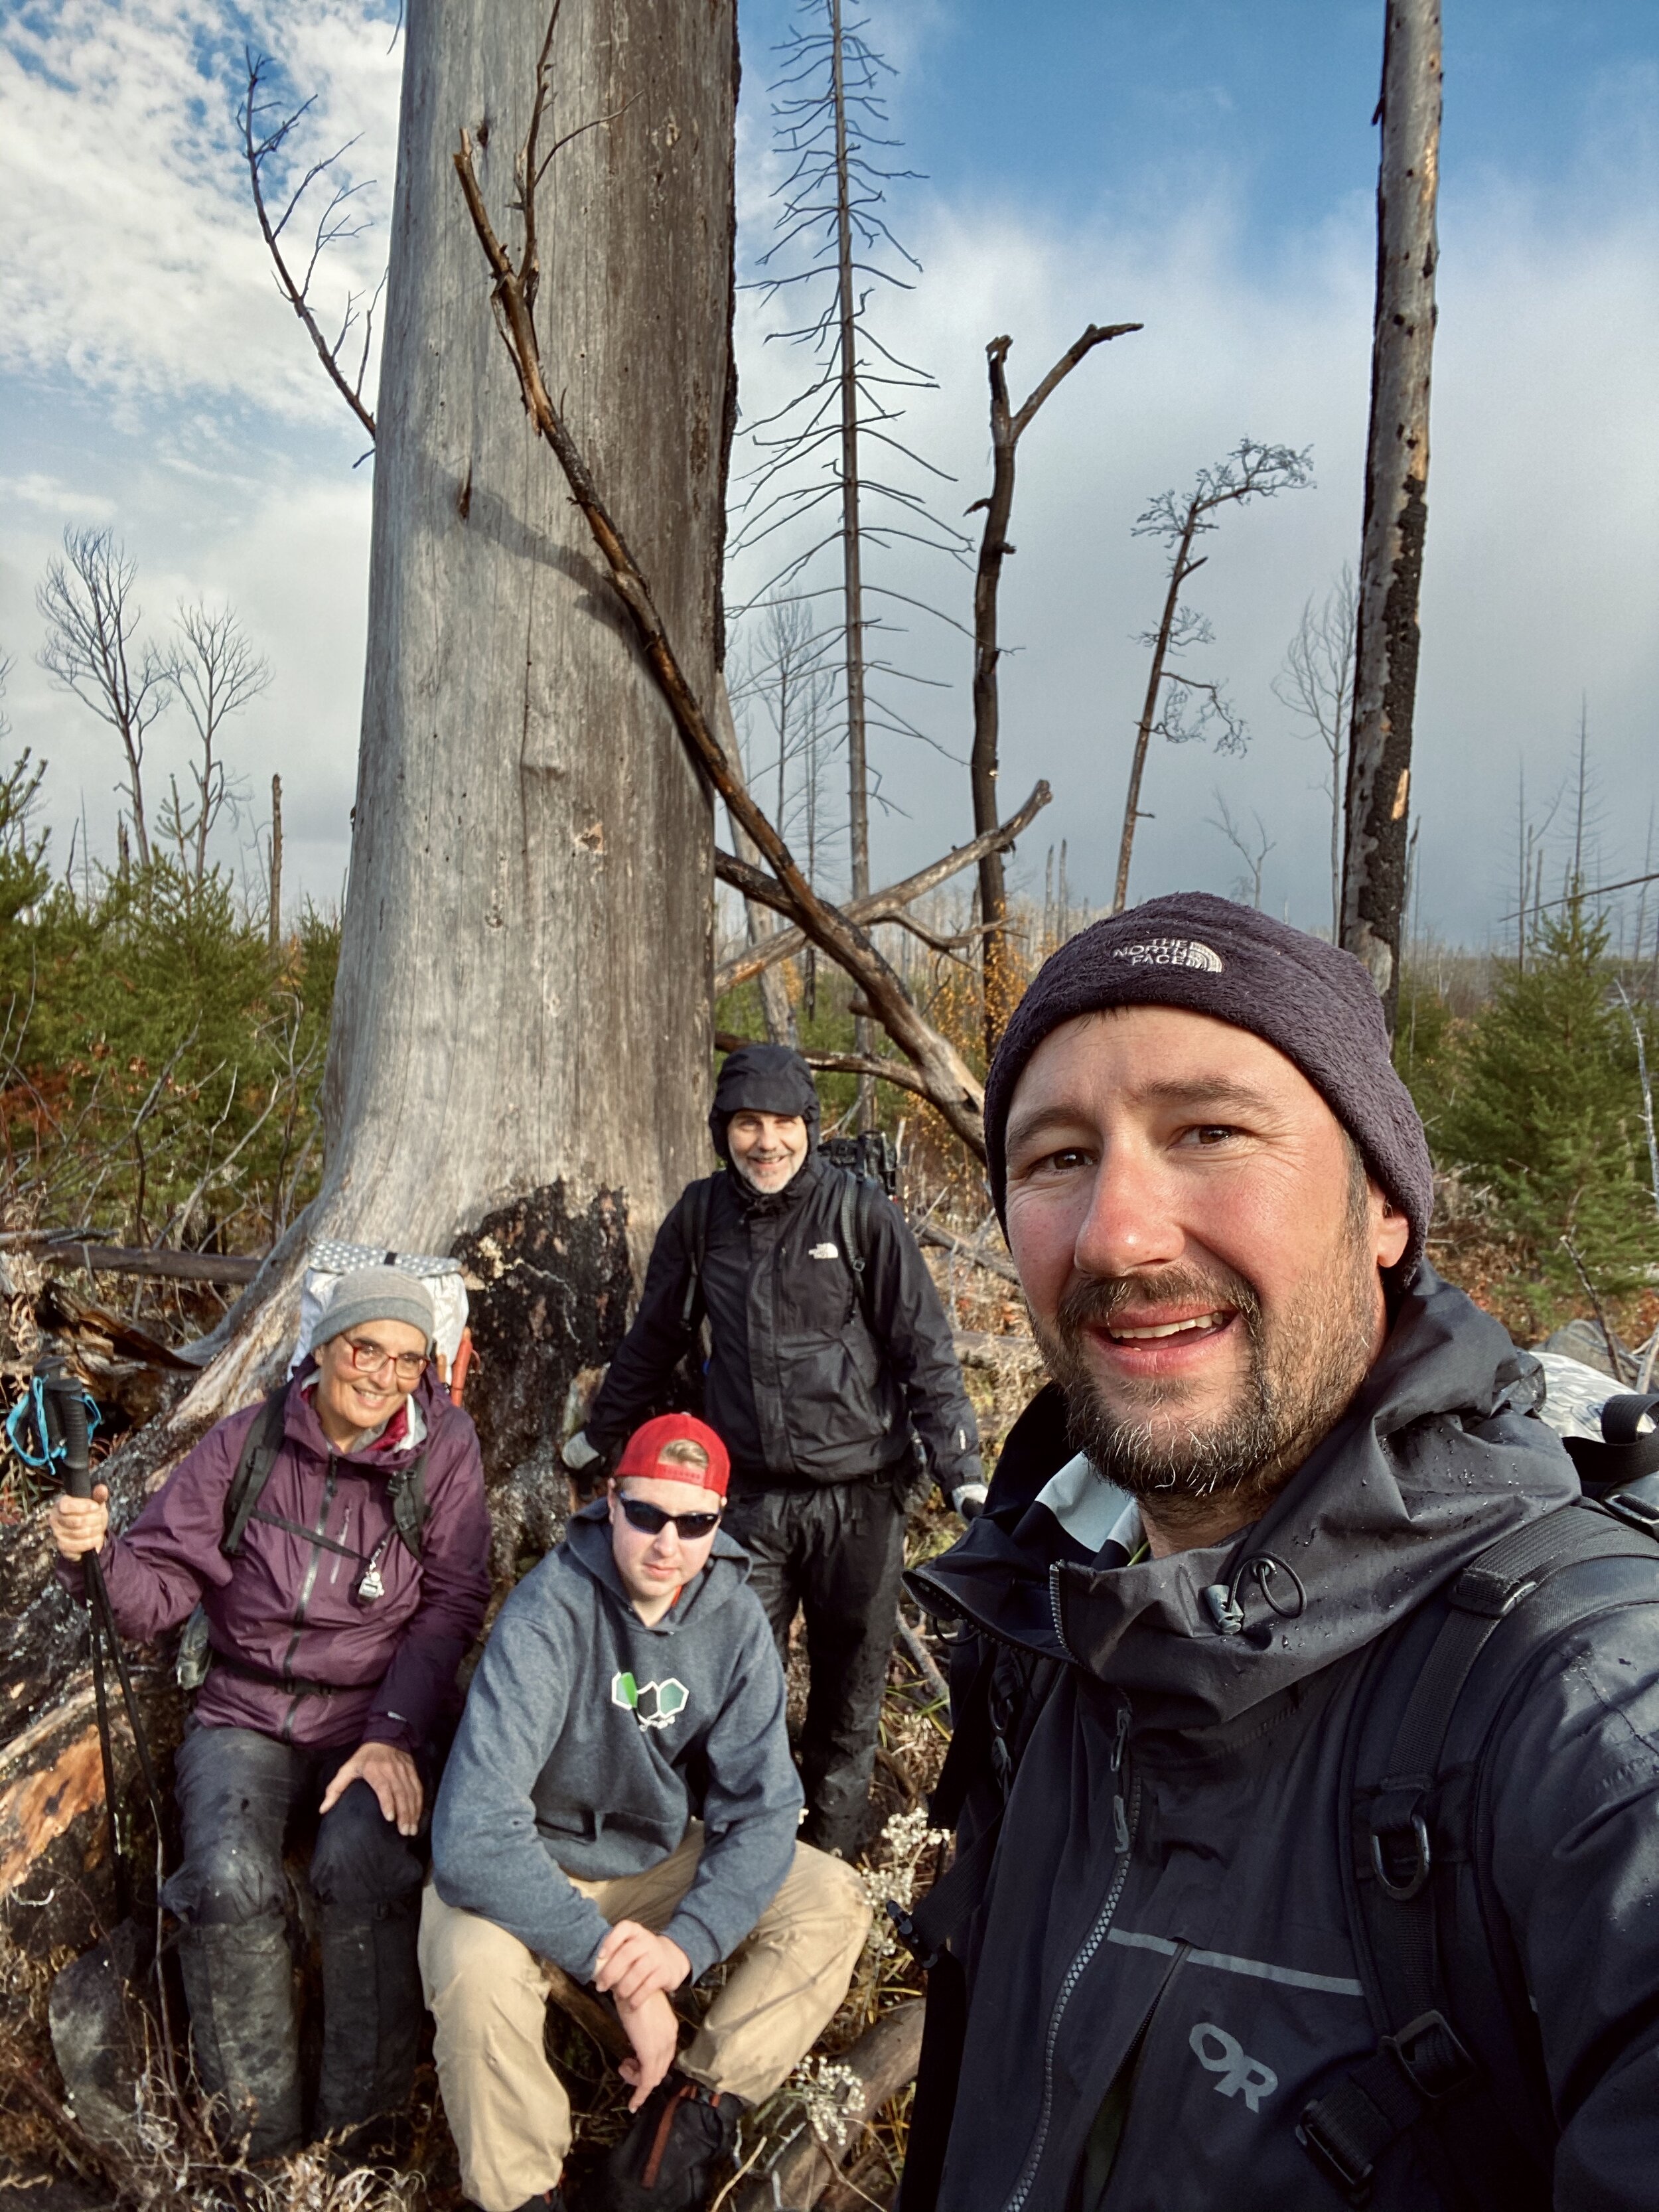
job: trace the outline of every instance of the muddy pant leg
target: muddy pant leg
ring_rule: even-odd
[[[319,1909],[324,2008],[324,2036],[321,2075],[313,2132],[319,2136],[350,2130],[378,2115],[403,2110],[411,2093],[423,2005],[416,1946],[422,1869],[415,1849],[384,1816],[371,1786],[361,1779],[352,1783],[319,1824],[309,1874]],[[347,1753],[340,1750],[313,1766],[312,1780],[319,1797]]]
[[[811,2047],[836,2012],[846,1994],[871,1924],[871,1905],[857,1877],[846,1863],[799,1844],[790,1871],[750,1936],[734,1955],[727,1978],[681,2062],[682,2071],[707,2087],[753,2104],[773,2093]]]
[[[296,1784],[308,1762],[292,1748],[252,1730],[192,1727],[179,1747],[174,1767],[184,1845],[183,1862],[164,1887],[163,1902],[183,1924],[179,1947],[198,2081],[215,2103],[214,2124],[222,2143],[257,2160],[297,2148],[302,2128],[293,1966],[285,1920],[283,1844]]]
[[[873,1480],[825,1486],[804,1501],[813,1510],[811,1540],[802,1577],[810,1673],[809,1698],[800,1747],[802,1777],[808,1809],[803,1840],[851,1860],[865,1840],[881,1702],[894,1636],[903,1559],[904,1517],[889,1482]]]
[[[509,2212],[557,2184],[572,2136],[568,2099],[544,2053],[547,1988],[538,1961],[526,1945],[488,1919],[447,1906],[429,1884],[423,1893],[419,1942],[420,1972],[435,2024],[434,2053],[447,2118],[459,2154],[463,2189],[484,2212]]]

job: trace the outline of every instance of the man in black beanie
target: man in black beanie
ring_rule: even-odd
[[[939,1297],[914,1237],[879,1186],[849,1175],[817,1152],[818,1103],[811,1070],[797,1051],[759,1043],[731,1052],[720,1071],[708,1126],[724,1170],[687,1188],[657,1235],[636,1318],[617,1352],[584,1429],[565,1453],[574,1471],[606,1465],[635,1427],[672,1401],[677,1371],[708,1323],[703,1413],[732,1454],[732,1479],[725,1528],[750,1553],[751,1585],[765,1607],[786,1666],[792,1620],[804,1613],[811,1678],[799,1752],[807,1808],[804,1841],[850,1860],[863,1844],[881,1700],[896,1627],[907,1506],[917,1484],[917,1443],[926,1469],[957,1510],[974,1510],[983,1496],[976,1428]]]
[[[1659,2010],[1659,1513],[1639,1497],[1583,1503],[1571,1459],[1539,1418],[1540,1368],[1423,1258],[1433,1191],[1427,1146],[1364,969],[1347,954],[1231,902],[1190,893],[1156,900],[1089,928],[1049,959],[1008,1025],[986,1090],[989,1179],[1052,1379],[1009,1436],[982,1516],[911,1585],[953,1635],[953,1747],[933,1812],[957,1822],[957,1861],[910,1927],[930,1973],[929,2017],[902,2201],[905,2212],[1099,2212],[1104,2207],[1371,2203],[1380,2212],[1462,2207],[1650,2205],[1659,2156],[1654,2023]]]

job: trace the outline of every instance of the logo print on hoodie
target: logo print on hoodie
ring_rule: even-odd
[[[665,1728],[682,1711],[689,1700],[687,1687],[676,1678],[639,1685],[631,1672],[623,1671],[614,1675],[610,1690],[613,1705],[633,1711],[641,1729]]]

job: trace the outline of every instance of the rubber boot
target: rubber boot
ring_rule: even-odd
[[[213,2102],[211,2118],[215,2134],[228,2154],[239,2152],[251,2161],[278,2156],[299,2148],[303,2139],[293,1962],[285,1924],[274,1917],[242,1923],[183,1929],[178,1952],[189,2011],[197,2075],[203,2091]]]
[[[368,2124],[385,2116],[395,2122],[410,2106],[424,2002],[416,1954],[418,1897],[375,1907],[367,1915],[325,1905],[319,1915],[324,2016],[321,2078],[313,2127],[314,2137],[339,2136],[343,2149],[382,2150],[390,2145],[362,2140]]]
[[[719,2170],[730,2156],[744,2104],[732,2094],[713,2092],[673,2069],[659,2084],[592,2178],[583,2201],[589,2212],[700,2212],[708,2201]]]

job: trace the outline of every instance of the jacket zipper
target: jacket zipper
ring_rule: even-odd
[[[1127,1814],[1120,1784],[1113,1800],[1115,1840],[1119,1850],[1117,1868],[1103,1908],[1062,1980],[1051,2014],[1044,2049],[1042,2096],[1036,2137],[1005,2212],[1023,2212],[1044,2151],[1051,2122],[1054,2095],[1054,2062],[1063,2015],[1073,1990],[1106,1937],[1127,1880],[1132,1842],[1138,1819],[1140,1787],[1138,1777],[1132,1783]],[[1120,1776],[1130,1719],[1130,1709],[1127,1698],[1120,1706],[1111,1759],[1112,1771]]]
[[[313,1541],[311,1561],[307,1566],[292,1620],[295,1630],[282,1663],[282,1673],[291,1676],[292,1664],[300,1642],[322,1556],[321,1546]],[[314,1529],[311,1532],[313,1537],[324,1537],[337,1485],[337,1460],[331,1451],[327,1463],[322,1501]],[[303,1697],[296,1694],[283,1720],[280,1741],[289,1741],[289,1732]]]

